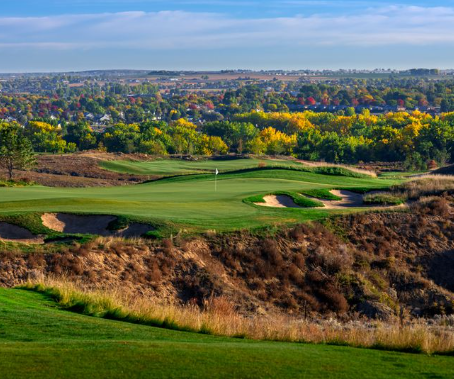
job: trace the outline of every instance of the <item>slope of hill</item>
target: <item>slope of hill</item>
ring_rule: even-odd
[[[454,295],[452,252],[454,248],[454,218],[448,201],[443,197],[427,202],[415,203],[409,212],[352,215],[326,221],[326,226],[304,224],[291,228],[258,233],[245,231],[218,235],[213,233],[185,240],[179,237],[162,241],[132,240],[98,238],[81,245],[48,247],[36,246],[33,254],[19,254],[6,247],[0,255],[0,280],[3,285],[12,286],[30,278],[65,274],[70,279],[82,281],[87,286],[117,287],[174,303],[194,302],[201,305],[211,296],[225,296],[244,314],[282,313],[298,315],[311,314],[338,314],[344,317],[355,317],[356,311],[370,318],[391,319],[399,317],[403,308],[406,317],[428,317],[453,313]]]
[[[59,310],[55,304],[43,295],[27,291],[0,289],[0,370],[3,378],[37,378],[46,379],[67,377],[114,378],[165,378],[187,378],[191,377],[206,378],[229,378],[233,377],[252,378],[350,378],[354,377],[371,378],[451,378],[454,374],[454,368],[451,357],[399,353],[331,346],[249,341],[173,331],[128,323],[95,318]]]

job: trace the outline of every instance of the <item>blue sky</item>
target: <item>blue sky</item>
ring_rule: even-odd
[[[239,68],[262,69],[276,68],[289,69],[320,68],[399,68],[422,67],[454,68],[454,1],[425,0],[379,1],[353,0],[349,1],[331,0],[286,0],[282,1],[264,0],[213,0],[9,0],[2,4],[0,15],[0,72],[37,71],[58,71],[124,68],[149,69],[226,69]]]

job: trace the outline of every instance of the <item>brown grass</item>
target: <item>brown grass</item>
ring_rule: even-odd
[[[86,290],[81,283],[70,282],[64,279],[47,278],[39,281],[29,282],[22,287],[51,295],[63,308],[75,310],[95,316],[113,318],[150,325],[230,337],[242,337],[251,339],[296,342],[338,344],[353,346],[430,353],[452,353],[454,349],[454,328],[448,324],[433,326],[421,321],[408,324],[354,321],[347,323],[340,323],[334,320],[313,320],[296,318],[288,316],[264,317],[259,316],[247,317],[240,315],[225,297],[213,298],[205,301],[202,307],[192,304],[181,306],[154,302],[147,298],[126,293],[120,288]]]
[[[393,192],[397,191],[398,192],[403,193],[410,199],[417,199],[423,196],[428,196],[439,195],[445,192],[451,193],[454,192],[454,176],[444,175],[425,175],[413,179],[407,182],[402,185],[395,188]]]
[[[364,169],[349,165],[342,164],[338,164],[322,162],[306,161],[300,160],[300,162],[307,166],[312,167],[337,167],[346,169],[355,173],[366,175],[373,177],[377,177],[377,173],[375,171],[371,170]]]

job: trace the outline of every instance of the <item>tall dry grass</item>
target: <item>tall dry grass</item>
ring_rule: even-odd
[[[301,163],[309,167],[333,167],[342,168],[359,174],[366,175],[372,177],[377,177],[377,173],[375,171],[371,170],[363,169],[353,166],[344,164],[340,164],[321,162],[298,160]]]
[[[63,308],[98,317],[104,317],[167,328],[222,336],[237,337],[259,340],[335,344],[359,347],[429,353],[454,353],[454,327],[445,325],[432,326],[423,321],[406,325],[400,323],[366,322],[358,322],[340,323],[334,320],[307,320],[286,316],[262,316],[246,317],[236,312],[232,304],[224,298],[214,298],[207,301],[202,309],[195,305],[180,306],[169,304],[159,304],[145,297],[126,293],[119,288],[103,289],[85,289],[83,285],[62,279],[48,278],[35,282],[29,282],[20,287],[45,293],[53,297]]]
[[[412,179],[403,184],[393,188],[393,192],[397,192],[403,194],[410,199],[417,199],[423,196],[428,196],[439,195],[445,192],[454,192],[454,176],[444,175],[433,175],[429,174],[412,178]]]

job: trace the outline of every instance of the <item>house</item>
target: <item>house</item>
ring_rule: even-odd
[[[107,124],[111,122],[111,116],[108,114],[104,114],[100,119],[99,117],[98,123],[103,124]]]

